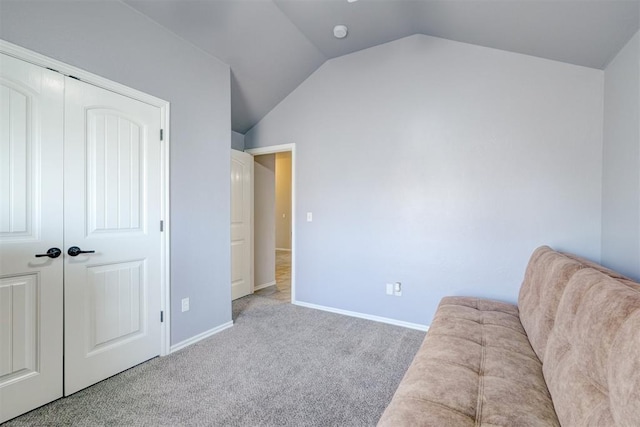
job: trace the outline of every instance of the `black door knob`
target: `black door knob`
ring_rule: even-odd
[[[44,254],[36,254],[35,257],[43,257],[56,258],[60,256],[62,252],[59,248],[51,248]]]
[[[80,248],[76,246],[73,246],[69,248],[67,252],[70,256],[74,257],[80,254],[89,253],[95,253],[95,250],[91,250],[85,251],[81,250]]]

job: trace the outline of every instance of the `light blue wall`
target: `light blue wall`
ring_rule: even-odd
[[[245,147],[244,140],[244,135],[240,133],[233,131],[232,130],[231,137],[231,148],[240,151],[244,151]]]
[[[299,301],[428,325],[440,300],[444,295],[476,295],[515,302],[528,258],[536,246],[547,244],[599,261],[601,242],[602,121],[603,72],[533,57],[418,35],[328,61],[244,136],[247,149],[296,142],[296,249],[296,294]],[[385,282],[403,282],[402,297],[385,296]],[[306,222],[306,212],[313,212],[313,222]]]
[[[640,33],[637,33],[605,69],[604,117],[603,204],[602,247],[602,260],[603,264],[640,281]]]
[[[0,38],[171,102],[171,237],[172,265],[171,309],[172,317],[171,342],[175,344],[231,320],[230,295],[230,71],[228,66],[179,39],[166,30],[122,3],[115,1],[1,1],[0,6]],[[190,297],[190,312],[180,313],[180,299]]]

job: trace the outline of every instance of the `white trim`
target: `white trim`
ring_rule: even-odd
[[[170,353],[173,353],[207,338],[216,334],[233,326],[233,321],[229,321],[221,325],[187,339],[170,347]]]
[[[289,143],[278,145],[248,149],[244,151],[254,156],[284,152],[291,152],[291,173],[292,177],[291,184],[291,266],[291,303],[296,305],[296,143]]]
[[[94,74],[77,67],[72,66],[22,47],[0,39],[0,53],[31,63],[38,66],[51,69],[65,75],[74,77],[86,83],[114,92],[159,108],[161,115],[161,124],[163,131],[163,138],[161,150],[162,163],[161,168],[161,215],[164,222],[164,230],[161,245],[161,309],[164,313],[164,320],[161,324],[160,355],[164,356],[170,353],[170,269],[170,132],[170,106],[169,102]]]
[[[258,290],[263,289],[267,287],[276,285],[276,281],[274,280],[275,281],[268,282],[254,287],[254,292]]]
[[[161,194],[163,229],[161,256],[162,271],[161,274],[161,308],[164,313],[164,321],[161,325],[161,350],[160,355],[163,356],[170,354],[171,338],[171,315],[170,311],[171,303],[171,243],[170,198],[170,105],[167,101],[165,106],[161,107],[163,138],[161,142],[162,169],[161,174],[162,185]]]
[[[294,143],[287,143],[289,144],[284,144],[255,148],[245,149],[245,153],[246,152],[254,156],[268,154],[273,154],[281,152],[294,152],[296,144]]]
[[[280,251],[291,252],[291,249],[285,248],[276,248],[275,247],[276,251]]]
[[[292,304],[304,307],[315,309],[348,316],[384,323],[422,331],[427,331],[430,327],[427,325],[419,324],[388,318],[372,315],[324,306],[303,302],[297,301]]]

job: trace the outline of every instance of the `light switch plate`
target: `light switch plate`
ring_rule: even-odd
[[[386,286],[386,294],[389,295],[393,295],[393,292],[394,284],[390,283],[387,283]]]

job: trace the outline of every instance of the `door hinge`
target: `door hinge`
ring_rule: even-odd
[[[160,321],[161,323],[164,322],[164,314],[163,316],[164,312],[162,310],[160,313]]]
[[[160,231],[163,232],[164,230],[164,222],[162,219],[160,222]]]
[[[160,129],[160,139],[162,142],[163,138],[163,129]]]

